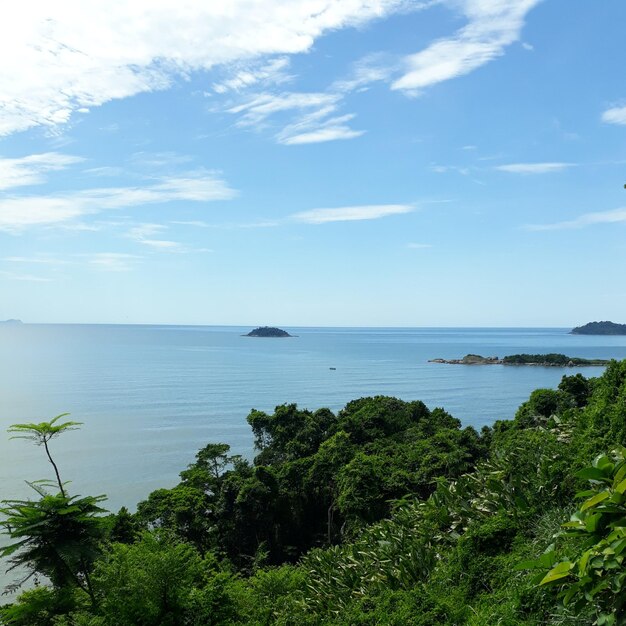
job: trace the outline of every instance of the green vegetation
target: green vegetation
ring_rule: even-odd
[[[1,554],[47,583],[22,593],[15,602],[0,609],[0,623],[15,626],[148,626],[224,624],[329,625],[558,626],[626,624],[626,448],[620,447],[626,437],[626,362],[611,362],[600,379],[565,375],[557,389],[536,389],[511,421],[500,421],[478,433],[442,410],[383,396],[355,400],[336,414],[329,410],[307,411],[290,404],[277,407],[273,414],[253,410],[248,418],[258,451],[253,464],[231,454],[226,444],[209,444],[200,450],[174,488],[157,490],[138,506],[136,513],[103,514],[99,498],[70,496],[57,471],[53,494],[36,482],[38,499],[3,504],[4,528],[12,541]],[[26,434],[45,447],[51,463],[49,439],[76,425],[55,421],[15,426],[13,433]]]
[[[575,357],[569,357],[563,354],[557,353],[550,353],[548,354],[519,354],[506,356],[502,359],[503,365],[535,365],[563,367],[570,366],[603,366],[608,364],[608,360],[594,359],[587,359]]]
[[[587,359],[576,357],[569,357],[563,354],[557,353],[550,353],[548,354],[518,354],[506,356],[501,359],[496,356],[486,357],[474,354],[468,354],[461,359],[433,359],[429,362],[449,364],[470,365],[529,365],[549,367],[595,366],[604,366],[608,364],[609,360],[597,359]]]
[[[268,337],[272,338],[277,337],[293,337],[289,333],[281,329],[274,327],[269,327],[265,326],[256,328],[245,335],[249,337]]]
[[[572,329],[571,333],[574,334],[601,335],[626,335],[626,324],[620,324],[609,321],[602,321],[600,322],[591,322],[579,327]]]

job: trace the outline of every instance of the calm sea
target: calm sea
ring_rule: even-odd
[[[327,406],[336,411],[353,398],[379,394],[422,400],[430,407],[442,406],[467,425],[482,426],[500,418],[510,418],[535,387],[555,387],[563,374],[575,371],[542,367],[459,366],[428,363],[428,358],[458,358],[468,353],[502,356],[521,352],[559,352],[578,357],[626,358],[626,337],[590,337],[569,335],[566,329],[405,329],[287,328],[298,337],[287,339],[243,338],[249,328],[213,327],[82,325],[0,325],[0,498],[10,498],[28,493],[23,481],[51,476],[42,451],[26,441],[9,439],[5,432],[10,423],[47,420],[58,413],[71,412],[71,419],[84,422],[83,427],[53,442],[52,446],[64,479],[71,480],[71,493],[109,495],[109,509],[134,505],[156,488],[176,484],[179,471],[192,461],[196,451],[207,442],[228,442],[233,452],[252,457],[252,435],[245,419],[251,408],[272,411],[277,404],[294,402],[311,409]],[[603,368],[582,368],[585,375],[598,376]]]

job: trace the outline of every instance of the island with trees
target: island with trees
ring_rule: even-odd
[[[243,336],[252,337],[273,338],[294,337],[291,335],[287,332],[281,329],[274,327],[265,326],[256,328]]]
[[[621,324],[608,321],[601,321],[599,322],[591,322],[579,327],[576,327],[571,330],[570,334],[590,335],[626,335],[626,324]]]
[[[231,453],[226,443],[203,442],[175,486],[155,490],[135,509],[106,513],[106,497],[77,493],[65,470],[72,447],[56,448],[56,437],[69,437],[79,425],[60,416],[48,422],[13,425],[11,435],[32,440],[49,463],[48,481],[31,482],[32,496],[0,504],[0,558],[16,575],[15,590],[28,578],[39,583],[0,605],[0,623],[4,626],[368,626],[379,625],[416,626],[618,626],[625,622],[626,570],[626,361],[611,361],[602,376],[588,379],[580,373],[563,377],[557,389],[536,389],[511,418],[476,431],[442,409],[385,396],[359,398],[338,411],[281,405],[272,412],[253,410],[247,419],[254,436],[256,456],[250,461]]]
[[[551,367],[606,366],[610,361],[602,359],[588,359],[576,357],[570,357],[563,354],[555,353],[547,354],[518,354],[506,356],[502,358],[495,356],[485,357],[475,354],[469,354],[460,359],[443,359],[439,358],[429,360],[429,362],[437,363],[461,365],[521,365]]]

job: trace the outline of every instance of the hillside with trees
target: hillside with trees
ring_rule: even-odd
[[[270,414],[253,410],[248,417],[258,452],[252,463],[231,454],[228,445],[211,443],[201,448],[174,488],[156,490],[131,513],[106,514],[104,498],[68,494],[61,459],[55,458],[53,440],[79,424],[62,420],[13,426],[12,433],[33,439],[50,461],[53,482],[35,484],[31,500],[3,502],[2,523],[7,536],[1,551],[5,563],[40,579],[40,584],[0,610],[0,623],[21,626],[148,626],[233,624],[458,626],[617,625],[626,623],[623,603],[626,580],[626,398],[626,361],[610,363],[602,377],[564,376],[557,389],[536,389],[510,421],[500,421],[478,433],[441,409],[383,396],[354,400],[336,414],[325,408],[313,412],[287,403]]]
[[[603,321],[599,322],[591,322],[579,327],[572,329],[571,334],[596,335],[626,335],[626,324],[620,324],[609,321]]]

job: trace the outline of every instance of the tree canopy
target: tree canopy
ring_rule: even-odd
[[[0,609],[0,623],[16,626],[225,625],[347,625],[484,626],[491,623],[512,626],[625,625],[626,547],[626,447],[626,361],[611,363],[599,379],[565,375],[557,389],[535,390],[512,419],[499,421],[477,434],[443,410],[384,396],[356,399],[336,414],[327,409],[311,411],[286,403],[270,414],[253,410],[248,417],[258,452],[251,463],[231,454],[227,444],[210,443],[201,448],[174,488],[156,490],[131,513],[124,508],[116,515],[103,516],[97,498],[51,494],[38,486],[40,499],[4,504],[4,527],[13,539],[4,556],[49,579],[49,585],[24,592],[15,602]]]

